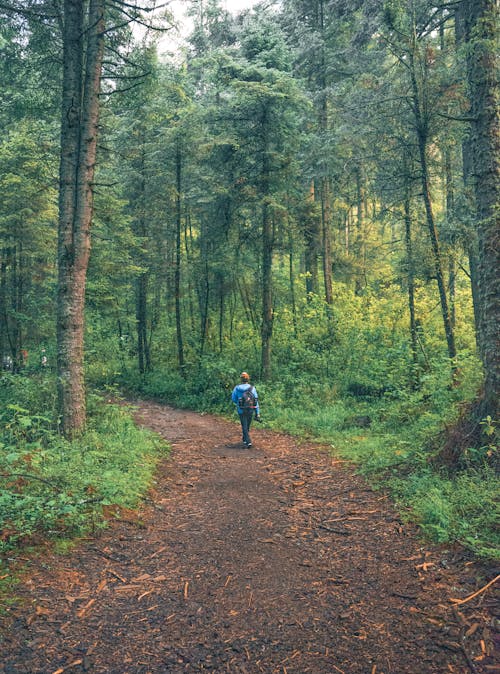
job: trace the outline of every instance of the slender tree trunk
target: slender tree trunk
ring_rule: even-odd
[[[448,228],[451,230],[450,224],[453,222],[455,207],[455,198],[453,180],[451,150],[446,146],[443,153],[444,157],[444,174],[445,196],[445,207],[446,217],[449,224]],[[456,265],[452,249],[448,255],[448,288],[451,328],[455,329],[456,325],[456,308],[455,304],[456,296]],[[453,250],[455,242],[453,235],[448,243]]]
[[[273,329],[272,267],[274,241],[272,220],[268,202],[270,182],[269,145],[268,130],[267,107],[264,107],[262,118],[263,146],[263,160],[261,180],[262,216],[262,313],[261,336],[261,372],[263,380],[268,380],[271,375],[271,344]]]
[[[99,95],[104,43],[104,12],[102,0],[89,0],[87,26],[84,20],[84,4],[79,0],[64,0],[63,58],[63,90],[62,94],[58,261],[57,338],[58,394],[64,435],[71,437],[85,429],[86,411],[84,377],[84,311],[86,278],[90,249],[90,231],[93,209],[93,185],[96,157],[99,111]]]
[[[333,301],[332,259],[331,250],[331,182],[329,178],[324,177],[321,182],[321,207],[322,229],[323,259],[323,271],[326,308],[330,322],[333,317],[332,309]]]
[[[422,94],[419,90],[416,74],[415,54],[416,48],[410,54],[410,67],[413,95],[414,111],[420,162],[420,170],[422,190],[427,222],[433,254],[434,265],[440,299],[442,316],[453,379],[457,379],[458,373],[456,362],[456,350],[454,332],[451,320],[444,278],[441,251],[432,205],[429,182],[429,174],[427,160],[427,122],[426,115],[422,108]]]
[[[2,248],[0,252],[1,257],[0,260],[0,357],[2,361],[5,354],[7,339],[7,318],[6,295],[7,273],[6,248]]]
[[[357,208],[356,237],[354,247],[357,258],[358,271],[355,280],[355,294],[360,295],[365,283],[365,251],[364,212],[364,193],[362,175],[362,170],[359,165],[356,171],[356,200]]]
[[[331,179],[329,173],[321,177],[320,186],[322,247],[323,259],[323,274],[325,298],[330,330],[332,327],[333,312],[332,314],[333,296],[331,241]],[[329,107],[327,81],[327,67],[325,49],[326,40],[325,9],[323,0],[320,0],[318,7],[318,17],[322,43],[321,48],[319,76],[321,91],[321,98],[319,114],[319,129],[325,139],[329,129]]]
[[[267,381],[271,375],[271,342],[273,330],[273,317],[272,280],[272,251],[273,247],[272,226],[272,221],[270,216],[268,203],[264,202],[262,209],[262,299],[263,303],[262,320],[262,339],[261,362],[262,378]]]
[[[219,352],[222,353],[223,351],[223,338],[224,330],[223,332],[224,322],[225,305],[224,288],[224,278],[221,276],[219,276],[219,281],[218,285],[219,289]]]
[[[408,285],[408,302],[410,318],[410,331],[411,343],[412,365],[412,381],[415,388],[418,387],[419,381],[418,346],[418,331],[416,319],[415,300],[415,270],[411,226],[411,205],[409,193],[405,197],[404,206],[405,238],[407,261]]]
[[[295,290],[294,254],[294,244],[292,231],[289,221],[288,223],[288,239],[289,261],[289,277],[290,297],[290,301],[292,312],[292,317],[294,333],[294,337],[296,340],[298,336],[297,313]]]
[[[315,211],[315,194],[314,183],[311,183],[310,191],[305,203],[302,221],[302,229],[304,234],[305,250],[304,259],[305,257],[306,285],[307,301],[311,301],[312,295],[317,295],[319,291],[318,264],[319,250],[319,221]]]
[[[2,278],[1,280],[2,286],[1,290],[3,298],[3,305],[2,320],[4,331],[4,335],[6,339],[5,348],[9,350],[9,355],[12,361],[12,367],[14,367],[16,352],[14,336],[12,296],[15,287],[14,274],[14,263],[15,247],[9,246],[4,249],[4,259],[2,265]]]
[[[20,313],[19,298],[19,293],[21,281],[21,276],[19,266],[19,262],[18,245],[12,247],[11,264],[11,278],[10,301],[12,319],[11,320],[11,353],[13,365],[13,371],[17,373],[19,364],[20,336],[20,330],[19,317]]]
[[[455,361],[456,357],[456,350],[453,326],[452,325],[444,278],[440,244],[434,217],[430,193],[426,153],[426,142],[420,133],[419,135],[419,145],[421,169],[422,190],[428,226],[432,248],[436,278],[439,292],[442,315],[449,356],[454,377],[458,374]]]
[[[136,321],[137,337],[138,359],[139,372],[143,374],[151,369],[150,354],[147,332],[147,301],[148,277],[146,273],[141,273],[136,280]]]
[[[500,114],[498,105],[499,87],[499,58],[498,45],[499,23],[499,6],[497,0],[475,0],[462,3],[466,18],[467,62],[472,118],[471,148],[476,202],[479,266],[478,270],[481,314],[481,351],[485,375],[484,388],[483,415],[496,419],[500,389],[500,356],[499,343],[500,307]]]
[[[193,236],[190,211],[187,207],[185,210],[184,225],[184,248],[185,252],[187,269],[191,269],[193,266],[192,244],[193,240]],[[194,297],[196,295],[196,291],[193,285],[193,278],[192,274],[187,274],[187,288],[189,307],[189,313],[191,325],[191,330],[194,335],[197,329],[195,316]]]
[[[141,271],[135,283],[136,325],[138,365],[139,371],[142,375],[151,368],[147,326],[148,322],[148,271]],[[145,167],[146,153],[144,139],[144,129],[142,128],[140,132],[141,140],[141,150],[139,164],[139,173],[140,177],[139,194],[140,213],[138,214],[135,226],[135,233],[139,236],[142,243],[141,248],[140,263],[143,268],[147,267],[147,255],[146,250],[147,242],[146,207],[146,182]]]
[[[210,292],[209,269],[208,262],[205,258],[203,281],[199,291],[200,301],[200,319],[201,323],[200,348],[200,357],[203,356],[206,341],[208,333],[208,324],[209,304]]]
[[[174,286],[175,284],[175,304],[176,326],[177,345],[178,363],[179,367],[183,372],[184,364],[184,353],[182,329],[181,302],[181,289],[180,285],[181,279],[181,245],[182,223],[181,197],[182,183],[182,160],[180,147],[178,143],[176,154],[176,248],[175,271]]]

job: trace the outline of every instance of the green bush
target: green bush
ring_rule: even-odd
[[[7,386],[0,388],[0,396],[15,396],[21,402],[3,404],[0,418],[0,551],[22,543],[28,543],[36,536],[57,536],[77,534],[102,521],[102,510],[105,505],[134,507],[151,482],[154,467],[164,446],[154,435],[135,426],[128,411],[122,407],[106,404],[97,396],[90,397],[88,429],[82,436],[71,442],[64,440],[57,432],[57,418],[52,407],[44,414],[34,414],[31,409],[43,409],[44,394],[52,389],[47,380],[41,388],[39,381],[17,376],[5,382]]]

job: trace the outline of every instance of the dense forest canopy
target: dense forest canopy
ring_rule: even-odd
[[[181,390],[184,404],[222,410],[235,375],[244,367],[260,380],[273,405],[324,408],[340,400],[379,407],[369,416],[392,426],[417,422],[435,438],[442,426],[456,423],[459,403],[470,402],[454,432],[431,444],[438,463],[464,468],[473,445],[482,460],[491,461],[498,396],[498,5],[492,0],[437,2],[426,0],[289,0],[262,2],[233,16],[219,0],[190,0],[191,32],[182,50],[159,56],[165,33],[176,29],[168,7],[147,0],[0,1],[0,77],[2,85],[0,160],[0,348],[5,373],[39,369],[42,352],[58,383],[61,427],[68,438],[86,428],[85,389],[123,384],[174,400]]]

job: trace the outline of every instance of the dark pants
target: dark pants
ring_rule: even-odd
[[[239,416],[243,434],[243,442],[248,445],[251,442],[249,432],[254,412],[253,410],[244,410]]]

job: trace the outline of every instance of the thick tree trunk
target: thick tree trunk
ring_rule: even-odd
[[[500,321],[500,114],[498,105],[499,89],[499,59],[498,50],[499,8],[497,0],[475,0],[462,3],[466,22],[468,80],[470,92],[472,124],[471,147],[476,203],[479,263],[478,273],[481,314],[481,351],[485,374],[483,416],[490,415],[494,420],[497,414],[500,383],[499,330]]]
[[[64,0],[63,58],[63,74],[59,214],[57,326],[57,357],[58,391],[63,433],[70,438],[84,429],[86,421],[84,374],[84,311],[86,278],[90,249],[90,230],[93,208],[93,187],[98,131],[99,97],[104,41],[104,13],[102,0],[90,0],[87,25],[84,20],[84,4],[79,0]]]
[[[482,355],[482,348],[481,301],[479,289],[477,232],[471,232],[467,250],[469,265],[470,276],[475,328],[476,345],[479,353]],[[463,168],[463,181],[469,207],[473,214],[476,209],[474,200],[471,194],[472,171],[470,143],[470,138],[464,140],[462,146]]]
[[[471,232],[470,239],[467,250],[468,255],[471,287],[473,305],[475,328],[476,345],[479,353],[482,355],[481,315],[482,315],[480,304],[481,300],[479,290],[478,267],[478,255],[477,236],[476,232]],[[473,214],[476,209],[472,193],[472,187],[473,171],[472,162],[471,139],[469,134],[462,140],[462,171],[463,183],[468,207]],[[466,3],[462,2],[456,7],[455,14],[455,37],[457,46],[462,46],[467,39],[466,32]]]

